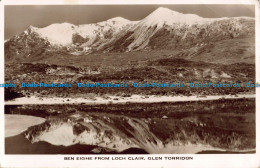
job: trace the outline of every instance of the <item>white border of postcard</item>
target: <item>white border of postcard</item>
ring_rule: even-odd
[[[107,161],[94,160],[98,155],[5,155],[4,152],[4,89],[0,88],[0,143],[0,167],[75,167],[148,167],[174,167],[178,168],[187,167],[194,167],[198,168],[207,167],[205,168],[212,167],[227,168],[231,167],[238,168],[243,168],[247,167],[252,168],[260,167],[259,143],[260,141],[259,135],[260,131],[259,129],[260,117],[259,113],[260,105],[259,94],[260,96],[260,88],[256,88],[256,107],[257,111],[256,116],[256,144],[257,142],[256,150],[256,154],[179,154],[141,155],[146,158],[146,161],[139,160]],[[255,47],[256,51],[256,82],[260,82],[260,66],[259,51],[260,47],[259,38],[259,1],[255,0],[180,0],[103,0],[4,0],[0,1],[0,23],[1,21],[0,30],[0,41],[1,45],[0,50],[0,83],[4,83],[4,5],[80,5],[109,4],[250,4],[255,5],[256,29],[256,43]],[[148,160],[148,157],[193,157],[193,160]],[[92,160],[64,160],[64,157],[92,157]],[[140,155],[117,155],[115,156],[131,157]],[[102,155],[102,157],[112,157],[116,155]]]

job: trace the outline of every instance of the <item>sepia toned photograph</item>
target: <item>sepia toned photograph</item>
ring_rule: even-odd
[[[260,86],[256,81],[255,30],[256,21],[255,5],[227,4],[152,4],[148,5],[135,4],[131,5],[4,5],[4,76],[5,80],[4,89],[5,155],[74,154],[98,155],[103,154],[256,154],[256,88]]]

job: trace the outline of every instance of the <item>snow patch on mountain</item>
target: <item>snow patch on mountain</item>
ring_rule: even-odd
[[[51,43],[56,43],[62,45],[67,45],[72,43],[72,36],[75,32],[75,30],[76,26],[72,24],[68,23],[64,23],[60,24],[53,24],[48,26],[44,28],[39,28],[35,31],[38,33],[43,37],[47,38]]]

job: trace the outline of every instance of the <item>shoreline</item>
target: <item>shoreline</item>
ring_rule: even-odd
[[[39,104],[43,105],[58,104],[84,104],[88,105],[105,104],[109,104],[140,103],[149,103],[170,102],[177,102],[198,101],[216,100],[221,99],[237,99],[250,98],[254,98],[257,96],[254,94],[241,94],[239,95],[227,95],[199,96],[158,96],[152,95],[148,96],[138,95],[133,95],[129,97],[115,96],[107,96],[106,98],[102,97],[88,98],[71,98],[49,97],[42,97],[44,98],[34,96],[17,98],[13,100],[5,101],[5,105],[22,105]]]

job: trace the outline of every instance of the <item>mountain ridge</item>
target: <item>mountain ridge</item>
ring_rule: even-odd
[[[194,14],[184,14],[166,8],[160,7],[143,19],[136,21],[131,21],[121,17],[117,17],[96,23],[89,24],[75,25],[67,22],[61,23],[55,23],[45,27],[41,28],[30,26],[24,32],[5,41],[5,58],[10,59],[21,57],[26,58],[43,54],[47,51],[59,50],[73,54],[73,55],[86,54],[93,52],[127,52],[139,50],[144,50],[148,51],[160,49],[175,50],[190,49],[195,47],[200,48],[222,40],[236,38],[250,37],[254,35],[254,18],[248,17],[242,17],[204,18]]]

